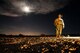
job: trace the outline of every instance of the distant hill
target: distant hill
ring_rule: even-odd
[[[25,35],[21,34],[17,35],[12,35],[0,34],[0,37],[55,37],[57,35],[47,35],[43,34],[39,35]],[[62,36],[80,36],[80,34],[62,34]]]

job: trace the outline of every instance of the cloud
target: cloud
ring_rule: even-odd
[[[0,14],[8,16],[14,16],[14,17],[23,15],[27,15],[32,12],[36,14],[37,13],[45,14],[56,10],[57,9],[64,7],[65,5],[69,3],[70,0],[0,0]],[[24,12],[23,6],[24,7],[29,7],[30,11],[31,12]],[[27,11],[26,9],[25,11]]]

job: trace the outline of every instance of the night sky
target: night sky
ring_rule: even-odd
[[[18,34],[22,33],[20,34],[31,35],[35,35],[44,34],[48,34],[52,35],[50,34],[55,34],[55,25],[54,27],[53,23],[58,14],[62,14],[63,16],[62,18],[64,19],[65,27],[63,31],[63,34],[75,34],[80,33],[80,22],[79,24],[80,20],[80,10],[79,1],[77,0],[71,0],[73,1],[65,0],[48,0],[50,1],[46,0],[38,0],[40,1],[34,0],[35,1],[29,0],[25,0],[27,1],[23,0],[23,1],[21,0],[20,1],[16,0],[0,0],[0,33],[3,34]],[[24,12],[25,2],[26,4],[26,5],[30,6],[30,10],[31,9],[28,13],[26,10]],[[15,2],[22,2],[21,3],[21,4],[19,3],[19,4]],[[39,5],[38,3],[39,1]]]

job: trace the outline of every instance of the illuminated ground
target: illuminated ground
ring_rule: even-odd
[[[54,37],[0,37],[1,38],[0,41],[0,53],[80,53],[80,37],[65,37],[57,38],[57,39]]]

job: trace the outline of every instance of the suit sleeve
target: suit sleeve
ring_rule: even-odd
[[[63,20],[62,19],[63,28],[65,28],[65,25]]]
[[[55,18],[54,23],[55,27],[57,25],[56,21],[58,20],[56,19]]]

